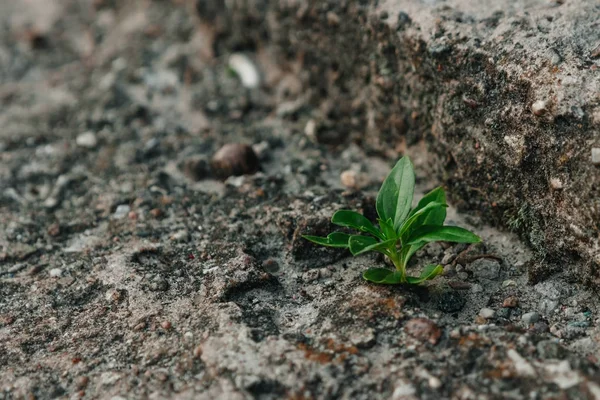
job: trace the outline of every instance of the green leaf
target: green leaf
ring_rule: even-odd
[[[349,239],[348,243],[350,251],[353,255],[357,255],[362,253],[366,251],[365,249],[380,243],[377,239],[369,236],[353,235]]]
[[[332,223],[341,226],[354,228],[363,232],[369,233],[378,238],[384,239],[382,234],[367,218],[360,214],[356,212],[347,210],[338,210],[332,217]]]
[[[417,211],[403,223],[400,229],[399,235],[402,239],[404,244],[413,231],[419,228],[421,220],[424,216],[426,218],[430,212],[434,211],[436,212],[440,209],[444,209],[449,206],[447,204],[436,202],[430,202],[424,206],[424,207]]]
[[[410,217],[422,209],[428,204],[434,202],[444,204],[446,204],[446,195],[443,187],[437,187],[423,196],[416,207],[412,210],[408,217]],[[446,217],[446,210],[447,209],[443,208],[432,210],[424,216],[422,223],[419,225],[443,225]]]
[[[402,277],[400,271],[394,271],[384,268],[371,268],[363,273],[363,278],[368,281],[376,283],[385,284],[398,284],[402,283]]]
[[[355,235],[350,237],[348,244],[351,252],[354,256],[359,255],[365,253],[369,251],[375,251],[380,252],[387,255],[387,249],[390,247],[395,245],[397,239],[393,239],[385,241],[379,241],[374,238],[366,236]]]
[[[405,156],[399,160],[385,180],[377,196],[376,205],[377,212],[381,220],[387,221],[390,218],[393,222],[394,229],[398,229],[409,213],[411,208],[414,190],[415,177],[413,168],[409,158]]]
[[[431,280],[443,272],[443,265],[438,265],[432,264],[427,266],[426,266],[422,272],[419,277],[413,277],[407,276],[408,283],[413,284],[418,284],[423,282],[427,280]]]
[[[463,228],[452,226],[422,226],[413,232],[406,243],[410,245],[421,242],[445,241],[459,243],[477,243],[481,241],[480,237]]]
[[[320,245],[339,248],[349,248],[349,243],[350,235],[345,233],[339,232],[333,232],[326,237],[322,237],[307,235],[302,235],[303,238]]]
[[[413,255],[425,245],[428,243],[426,242],[419,242],[417,243],[403,246],[400,252],[400,258],[402,261],[404,267],[406,267],[407,266],[410,259]]]
[[[385,238],[390,239],[397,239],[398,237],[397,233],[394,229],[392,220],[390,218],[387,222],[380,219],[378,219],[379,224]]]

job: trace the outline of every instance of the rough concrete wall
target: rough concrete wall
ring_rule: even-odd
[[[407,148],[412,155],[426,148],[432,170],[449,186],[459,207],[477,210],[493,222],[521,233],[538,253],[538,262],[530,266],[530,280],[537,281],[552,273],[562,271],[580,282],[600,283],[600,255],[598,234],[600,223],[600,171],[592,159],[592,149],[600,146],[600,4],[596,1],[537,1],[504,2],[459,0],[445,1],[390,0],[377,2],[313,1],[270,1],[231,2],[221,7],[221,17],[204,21],[219,27],[215,50],[222,46],[244,49],[250,47],[267,48],[275,63],[301,65],[319,141],[326,143],[355,142],[393,157]],[[204,4],[200,0],[197,8],[202,19]]]

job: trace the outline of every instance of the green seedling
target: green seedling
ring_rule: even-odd
[[[373,251],[381,253],[388,257],[395,267],[395,270],[384,268],[371,268],[362,273],[365,280],[382,284],[418,284],[434,278],[444,271],[442,265],[427,265],[418,277],[408,276],[406,271],[408,262],[414,254],[428,243],[438,241],[461,243],[476,243],[482,241],[478,236],[463,228],[452,226],[444,226],[447,204],[444,190],[441,186],[426,194],[418,203],[416,207],[411,209],[415,183],[415,176],[412,164],[408,157],[404,157],[399,160],[383,183],[376,200],[376,208],[378,216],[378,226],[359,213],[347,210],[339,210],[333,214],[332,224],[355,229],[367,235],[353,235],[341,232],[334,232],[325,237],[303,235],[304,238],[319,245],[349,249],[354,256]]]

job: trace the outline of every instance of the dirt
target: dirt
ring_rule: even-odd
[[[0,399],[35,398],[207,398],[497,399],[600,398],[600,316],[596,293],[569,274],[554,274],[534,284],[530,270],[540,263],[539,250],[463,204],[481,200],[451,183],[446,186],[454,201],[447,222],[469,228],[485,239],[478,246],[431,244],[415,256],[411,272],[435,261],[444,265],[444,275],[418,288],[381,286],[365,283],[360,274],[368,267],[386,263],[375,255],[352,257],[344,251],[317,247],[302,239],[300,234],[327,234],[332,228],[329,218],[340,207],[357,210],[374,220],[374,195],[397,157],[408,153],[415,163],[418,196],[444,182],[439,151],[405,129],[390,132],[367,123],[373,111],[353,112],[335,91],[347,70],[327,74],[326,91],[319,89],[310,57],[279,59],[280,54],[258,40],[270,31],[260,23],[267,2],[253,4],[255,12],[226,13],[215,3],[172,1],[31,1],[0,4],[0,346]],[[212,158],[226,143],[250,144],[241,153],[252,161],[250,174],[222,179]],[[328,25],[345,27],[339,16],[323,9]],[[246,36],[229,32],[229,19],[248,28]],[[254,88],[246,74],[254,68],[260,71],[260,84]],[[564,270],[578,269],[579,258],[565,260]],[[409,126],[426,129],[428,121],[417,118]],[[393,147],[381,145],[394,136]],[[330,62],[319,57],[317,66]]]

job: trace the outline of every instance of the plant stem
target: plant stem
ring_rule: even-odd
[[[406,269],[399,253],[395,246],[394,247],[389,249],[389,254],[388,256],[396,268],[396,270],[400,272],[401,276],[401,282],[406,283]]]

